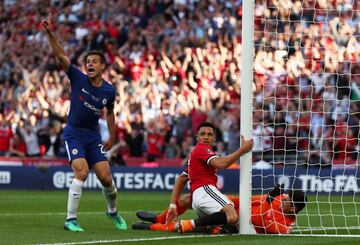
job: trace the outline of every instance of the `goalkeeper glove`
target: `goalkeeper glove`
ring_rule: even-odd
[[[266,201],[270,204],[271,204],[275,197],[283,194],[284,192],[284,184],[279,184],[275,186],[274,186],[273,190],[272,190],[269,192],[267,198],[266,196]]]

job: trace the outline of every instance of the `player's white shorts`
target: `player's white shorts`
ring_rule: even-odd
[[[229,204],[234,205],[228,198],[224,195],[214,186],[210,185],[205,185],[207,186],[200,187],[196,189],[193,193],[192,198],[192,207],[199,217],[206,216],[204,215],[215,213],[221,211],[224,206]]]

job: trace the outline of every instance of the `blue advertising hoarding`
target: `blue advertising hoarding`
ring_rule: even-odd
[[[300,189],[309,193],[349,193],[359,192],[360,175],[356,169],[319,169],[315,168],[311,169],[301,168],[281,168],[283,169],[263,170],[253,170],[252,184],[254,193],[258,191],[271,189],[276,183],[285,183],[285,189],[293,188]],[[68,167],[51,167],[47,169],[41,169],[31,166],[16,167],[0,166],[0,189],[68,189],[73,177],[72,170]],[[149,168],[113,167],[112,171],[115,184],[120,191],[171,191],[175,182],[176,177],[182,172],[183,168]],[[239,189],[239,170],[224,170],[218,172],[219,179],[218,186],[224,193],[237,193]],[[85,189],[99,189],[101,186],[97,179],[95,174],[91,172],[85,184]]]
[[[0,166],[0,189],[42,189],[44,181],[44,176],[42,172],[38,168],[34,167],[25,167],[21,166],[7,167]]]

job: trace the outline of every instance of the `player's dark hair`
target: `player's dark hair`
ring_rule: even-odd
[[[296,214],[300,212],[306,205],[307,201],[307,197],[303,191],[297,190],[290,190],[288,193],[288,194],[291,199],[293,203],[295,208],[295,212]]]
[[[106,60],[104,54],[101,52],[97,50],[90,50],[92,51],[88,51],[85,55],[84,58],[83,62],[84,61],[85,64],[86,62],[86,61],[88,57],[88,56],[92,55],[96,55],[100,57],[100,61],[102,64],[106,64]]]
[[[214,133],[216,133],[216,129],[214,125],[212,123],[208,122],[204,122],[200,124],[197,129],[197,133],[200,129],[200,128],[205,127],[209,127],[213,129]]]

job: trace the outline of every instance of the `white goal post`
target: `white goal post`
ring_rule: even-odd
[[[253,95],[252,91],[253,77],[253,53],[254,47],[253,43],[254,31],[253,23],[254,17],[253,11],[254,7],[254,2],[250,0],[248,1],[243,1],[243,20],[248,20],[242,22],[242,44],[241,83],[241,91],[247,91],[241,93],[240,120],[240,125],[241,134],[247,139],[251,138],[252,130],[252,105]],[[252,176],[252,153],[250,152],[241,157],[239,196],[240,198],[239,208],[240,226],[239,228],[240,234],[250,234],[252,229],[250,219],[250,208]]]
[[[254,232],[251,223],[251,194],[266,194],[277,184],[285,184],[285,190],[300,190],[306,193],[308,200],[306,207],[297,215],[297,221],[291,234],[302,235],[335,235],[360,236],[360,174],[359,170],[360,95],[360,1],[352,0],[248,0],[242,0],[242,15],[241,100],[240,128],[245,138],[254,137],[254,152],[244,155],[240,160],[240,182],[239,186],[240,206],[240,234],[250,234]]]

